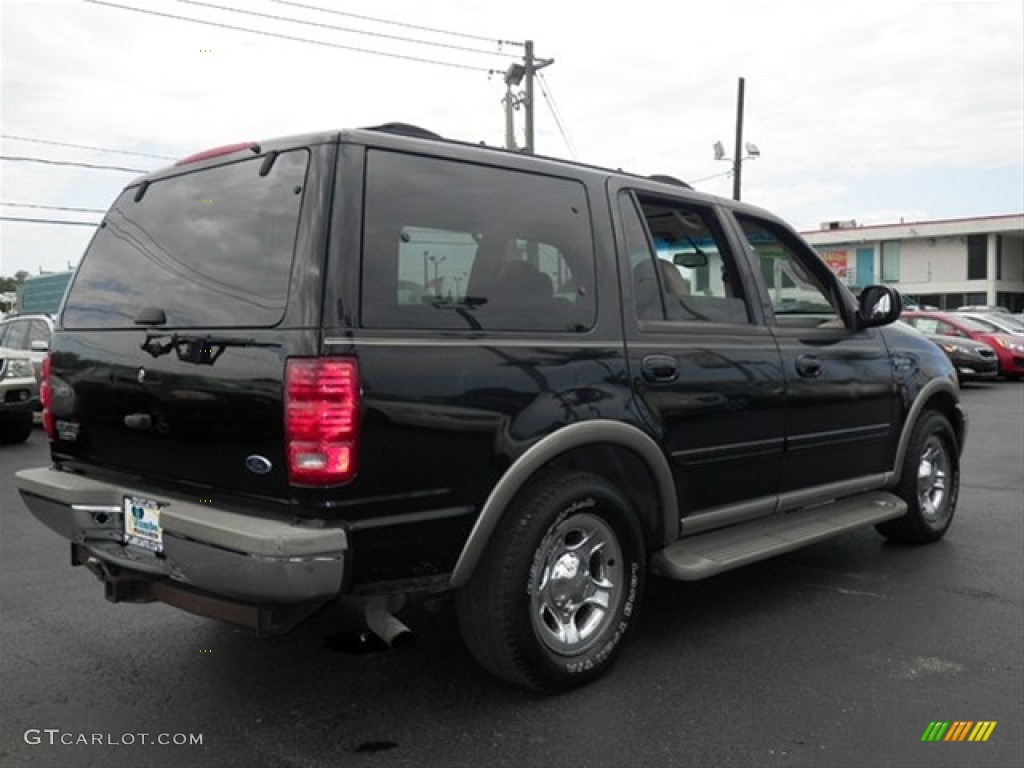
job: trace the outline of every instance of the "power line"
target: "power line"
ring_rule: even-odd
[[[39,204],[28,204],[8,202],[0,202],[0,206],[11,207],[41,209],[75,212],[102,213],[107,212],[102,209],[75,207],[70,207]]]
[[[223,23],[204,20],[129,6],[119,5],[101,0],[83,0],[88,3],[155,16],[196,23],[230,30],[239,31],[298,42],[398,59],[485,73],[491,75],[499,72],[493,69],[407,55],[386,52],[289,35],[242,27]]]
[[[177,2],[257,17],[339,31],[397,41],[444,48],[458,51],[489,55],[515,56],[510,54],[413,38],[392,35],[317,22],[308,21],[289,17],[235,8],[192,0],[177,0]]]
[[[0,160],[27,162],[78,167],[136,173],[149,173],[151,170],[124,167],[67,161],[61,161],[29,157],[0,155]]]
[[[7,221],[29,223],[55,224],[60,225],[92,226],[93,227],[98,226],[99,222],[86,222],[67,220],[16,217],[0,216],[0,220]]]
[[[729,170],[689,181],[688,183],[692,185],[698,183],[712,179],[724,176],[728,176],[733,174],[733,170],[729,168]]]
[[[513,45],[522,47],[524,43],[516,41],[496,39],[465,33],[400,22],[342,11],[285,0],[272,0],[272,2],[312,10],[368,21],[452,36],[488,42],[493,42],[499,45]]]
[[[51,145],[91,150],[103,152],[154,158],[158,159],[175,160],[179,158],[168,156],[107,148],[71,143],[45,140],[8,134],[0,134],[0,137],[12,140]]]
[[[560,111],[555,103],[553,92],[551,92],[542,73],[537,72],[537,77],[543,94],[548,104],[556,124],[573,158],[578,160],[578,153],[574,143],[568,134],[561,118]]]

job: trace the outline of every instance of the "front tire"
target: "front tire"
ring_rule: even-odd
[[[523,490],[494,533],[471,580],[456,594],[459,624],[468,649],[486,669],[508,682],[538,691],[552,692],[584,685],[604,674],[614,661],[637,614],[645,583],[645,562],[642,532],[629,503],[619,490],[599,476],[583,472],[541,475]]]
[[[903,517],[879,524],[876,529],[889,539],[911,543],[928,543],[941,539],[952,522],[955,511],[959,488],[959,455],[956,437],[948,420],[939,412],[926,413],[914,428],[902,469],[901,480],[896,492],[908,504],[908,512]]]

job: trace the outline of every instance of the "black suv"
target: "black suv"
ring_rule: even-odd
[[[885,537],[927,543],[943,536],[954,514],[965,425],[952,366],[935,344],[895,326],[900,296],[887,286],[868,287],[856,301],[811,248],[786,224],[759,208],[697,193],[681,183],[459,143],[393,124],[372,129],[322,133],[207,151],[130,183],[107,213],[70,286],[46,362],[41,394],[54,465],[18,473],[19,490],[34,515],[71,542],[71,560],[100,576],[110,601],[160,601],[266,632],[283,631],[330,600],[361,599],[369,627],[393,642],[405,635],[395,613],[407,597],[453,593],[463,635],[475,658],[499,677],[537,690],[556,690],[586,683],[607,670],[632,627],[649,572],[684,581],[699,579],[862,526],[875,525]]]

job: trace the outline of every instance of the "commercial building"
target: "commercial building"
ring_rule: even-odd
[[[890,283],[911,301],[944,309],[953,309],[966,305],[999,305],[1016,312],[1024,312],[1024,213],[983,217],[860,226],[854,221],[824,222],[819,230],[802,233],[843,280],[854,289],[875,283]]]

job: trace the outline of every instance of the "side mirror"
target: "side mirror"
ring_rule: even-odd
[[[876,327],[890,324],[899,318],[902,311],[902,300],[899,292],[887,285],[874,285],[864,288],[860,295],[858,313],[858,324],[860,328]]]

